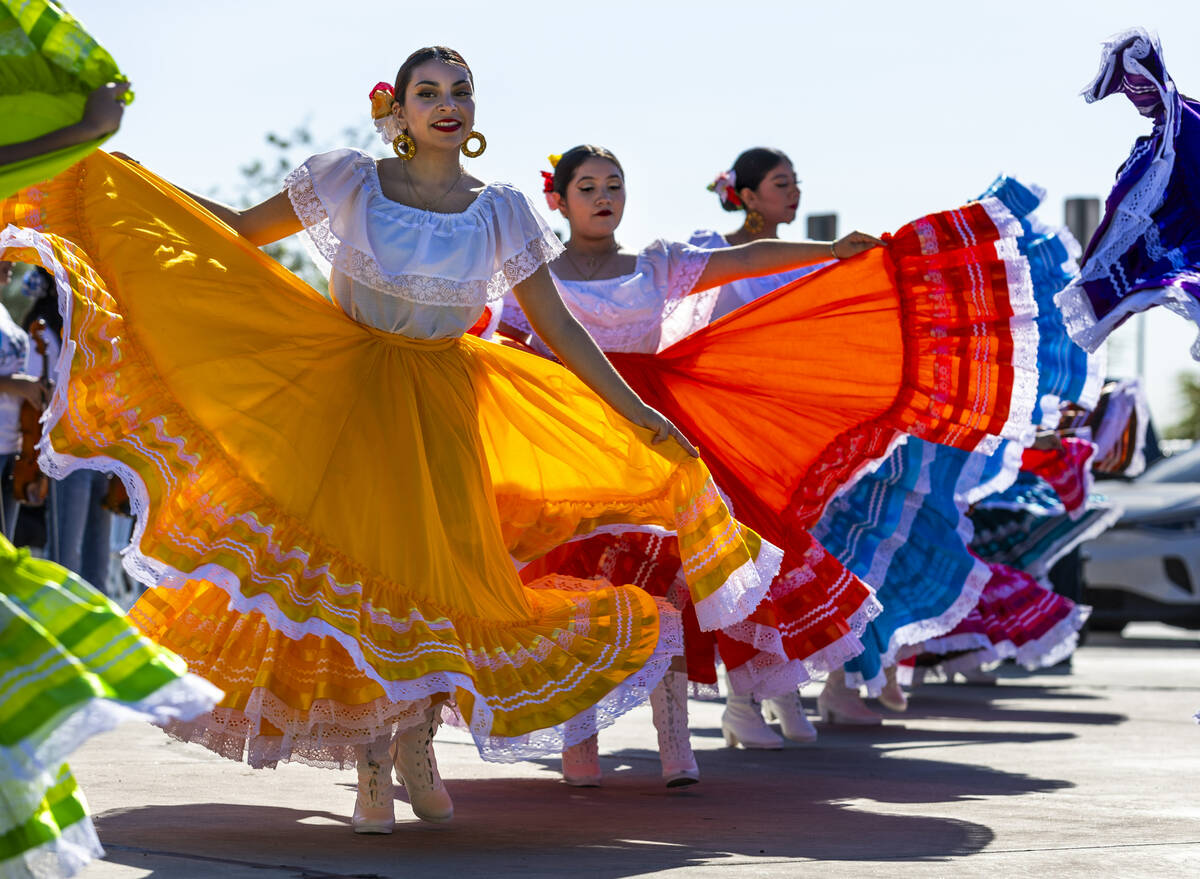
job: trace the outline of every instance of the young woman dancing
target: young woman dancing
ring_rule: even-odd
[[[677,617],[638,588],[558,577],[523,586],[513,567],[569,540],[609,527],[650,527],[676,536],[693,593],[720,608],[758,601],[768,588],[756,559],[769,551],[756,535],[732,521],[704,466],[680,431],[628,389],[562,304],[545,265],[562,248],[519,190],[478,180],[459,164],[485,147],[475,124],[474,75],[457,51],[431,46],[408,57],[391,86],[372,91],[394,130],[392,160],[344,149],[312,157],[288,177],[284,191],[242,211],[184,194],[136,164],[99,153],[40,188],[16,195],[39,228],[7,229],[0,242],[54,272],[73,356],[62,358],[44,444],[50,469],[59,474],[81,467],[114,471],[125,481],[139,521],[126,563],[150,588],[130,613],[141,629],[227,693],[212,714],[168,731],[258,767],[293,758],[324,766],[358,765],[355,830],[387,833],[393,825],[393,763],[418,818],[448,821],[454,808],[437,771],[430,740],[448,701],[489,760],[518,760],[561,751],[646,699],[680,649]],[[510,289],[568,368],[463,334]],[[332,268],[330,302],[261,254],[257,246],[303,230]]]
[[[1036,341],[1027,266],[1002,239],[1020,231],[1002,205],[992,201],[921,219],[901,229],[884,250],[873,237],[855,233],[836,242],[759,241],[710,251],[661,240],[637,253],[621,249],[614,238],[625,204],[625,179],[615,155],[586,144],[566,152],[547,176],[550,203],[571,224],[571,240],[552,268],[563,299],[627,378],[703,440],[705,455],[737,512],[786,550],[782,576],[773,583],[770,597],[788,657],[807,672],[829,672],[862,649],[857,635],[877,608],[867,587],[828,556],[807,531],[836,489],[885,452],[902,431],[969,448],[992,445],[998,435],[1013,433],[1034,400],[1028,368]],[[832,267],[795,282],[710,324],[715,288],[745,276],[772,273],[831,258],[847,258],[844,270]],[[505,321],[520,332],[535,329],[516,307],[509,307]],[[735,682],[740,664],[724,657]],[[790,680],[791,693],[807,675]]]

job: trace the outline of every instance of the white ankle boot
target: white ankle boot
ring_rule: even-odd
[[[355,746],[357,761],[358,789],[352,820],[352,826],[355,833],[366,834],[390,834],[395,824],[394,805],[394,791],[392,777],[392,764],[389,753],[390,735],[370,743]]]
[[[778,750],[783,748],[783,739],[770,728],[763,719],[758,705],[747,696],[734,693],[731,687],[726,700],[726,706],[721,719],[722,731],[727,747],[735,747],[740,744],[743,748]]]
[[[453,804],[439,774],[432,743],[439,721],[438,713],[439,709],[435,706],[428,711],[425,719],[418,725],[405,730],[398,735],[393,744],[394,764],[397,775],[406,789],[412,811],[419,819],[430,822],[447,822],[453,817]]]
[[[868,726],[881,725],[882,717],[865,705],[856,688],[848,688],[845,683],[844,671],[840,669],[829,674],[826,684],[818,698],[818,710],[823,721],[832,724]]]
[[[817,740],[818,734],[816,729],[808,718],[803,706],[799,691],[795,690],[785,697],[764,699],[762,703],[762,710],[766,722],[779,721],[783,735],[788,739],[797,742],[813,742]]]
[[[687,689],[687,672],[669,670],[652,692],[650,698],[653,720],[657,733],[662,774],[668,788],[691,785],[699,782],[699,771],[690,743],[690,734],[688,726]]]
[[[602,775],[598,756],[598,735],[594,733],[586,739],[562,750],[562,774],[564,782],[569,785],[579,787],[599,787]]]
[[[908,707],[908,698],[897,679],[897,669],[894,665],[886,669],[886,682],[878,698],[880,703],[890,710],[896,712],[905,712]]]

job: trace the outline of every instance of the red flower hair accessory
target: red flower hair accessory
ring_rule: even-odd
[[[373,118],[379,119],[391,112],[391,107],[394,102],[394,88],[386,82],[379,82],[370,90],[369,97],[371,101]]]
[[[727,170],[718,175],[716,179],[707,186],[708,191],[716,193],[723,204],[731,205],[736,208],[742,207],[742,202],[736,191],[736,176],[734,171]]]
[[[392,113],[392,108],[395,102],[393,86],[385,82],[379,82],[369,91],[369,96],[374,124],[383,141],[388,144],[392,143],[402,130],[399,122]]]
[[[559,206],[557,200],[554,196],[555,191],[554,186],[554,180],[555,176],[554,172],[541,171],[543,179],[543,192],[547,200],[547,204],[552,211],[557,210]],[[562,157],[561,154],[550,154],[548,160],[552,169],[556,169],[558,164]]]

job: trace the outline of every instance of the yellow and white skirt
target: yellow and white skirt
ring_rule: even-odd
[[[706,627],[725,626],[753,612],[779,564],[778,552],[731,518],[704,465],[671,442],[651,447],[649,433],[624,421],[571,373],[550,362],[470,337],[423,342],[362,327],[160,178],[99,152],[53,180],[0,203],[0,254],[45,266],[56,278],[67,337],[43,441],[45,466],[57,477],[82,466],[117,473],[127,485],[138,523],[125,566],[151,587],[130,612],[135,625],[228,694],[212,714],[169,731],[257,767],[290,758],[333,767],[353,762],[353,746],[415,722],[438,694],[447,693],[487,759],[514,760],[544,755],[580,740],[645,699],[681,646],[678,619],[636,587],[554,577],[523,586],[513,565],[607,527],[677,533],[693,600],[707,610]]]

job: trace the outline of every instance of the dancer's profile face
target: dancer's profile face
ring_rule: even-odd
[[[403,101],[397,100],[393,107],[393,113],[417,144],[418,150],[423,146],[436,149],[458,149],[474,127],[475,105],[473,86],[467,70],[461,66],[438,60],[431,60],[416,67],[406,88]]]
[[[789,161],[783,160],[768,172],[759,185],[756,190],[744,190],[742,196],[747,208],[761,213],[768,224],[792,223],[796,217],[801,194],[793,166]]]
[[[624,179],[620,169],[610,160],[592,156],[579,165],[566,189],[565,198],[560,199],[560,210],[570,225],[573,234],[588,237],[601,237],[612,234],[619,225],[622,219],[626,198]]]

